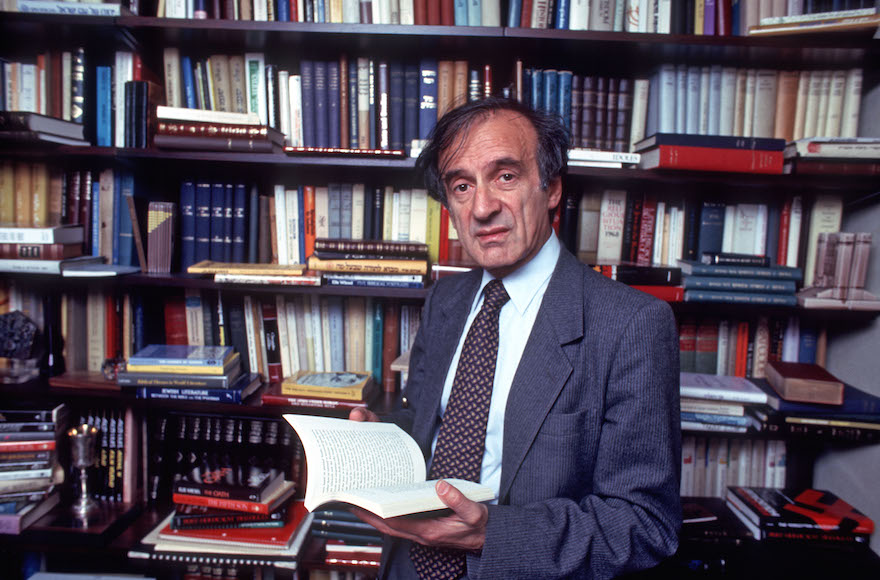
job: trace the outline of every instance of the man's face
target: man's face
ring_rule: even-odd
[[[501,111],[476,122],[446,150],[440,154],[439,164],[448,200],[448,208],[463,247],[477,263],[497,278],[502,278],[529,261],[540,249],[551,233],[548,211],[556,207],[561,198],[561,181],[557,177],[545,191],[541,189],[537,158],[537,133],[528,120],[515,112]]]

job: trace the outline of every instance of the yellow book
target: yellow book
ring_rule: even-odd
[[[223,262],[204,260],[188,267],[187,272],[193,274],[215,274],[219,273],[226,274],[249,275],[294,276],[302,276],[306,267],[302,264],[289,264],[285,265],[266,263],[243,263]]]
[[[379,274],[414,274],[425,275],[427,271],[427,260],[374,259],[331,259],[323,260],[311,255],[308,260],[308,269],[313,270],[336,272],[374,273]]]
[[[370,374],[365,372],[320,372],[301,370],[281,383],[281,394],[313,397],[351,401],[360,401],[368,399],[375,391],[376,387]]]
[[[180,374],[224,375],[228,373],[240,363],[240,355],[237,351],[233,356],[229,358],[223,366],[176,365],[168,364],[128,364],[126,369],[129,372]]]
[[[15,213],[16,217],[15,219],[17,227],[33,227],[33,213],[32,168],[30,164],[25,162],[16,162],[14,168]]]
[[[439,263],[440,228],[441,212],[441,206],[439,201],[429,196],[427,202],[427,221],[426,241],[429,251],[429,261],[433,264]]]
[[[0,226],[6,227],[15,226],[15,201],[14,172],[12,160],[5,160],[0,163]]]

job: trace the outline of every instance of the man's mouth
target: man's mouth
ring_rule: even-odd
[[[476,233],[476,237],[480,240],[481,243],[490,243],[498,241],[508,232],[508,228],[501,226],[496,226],[494,227],[481,229]]]

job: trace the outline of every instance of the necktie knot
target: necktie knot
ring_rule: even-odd
[[[501,309],[510,298],[501,280],[497,279],[492,279],[486,286],[484,290],[484,298],[483,309],[497,311]]]

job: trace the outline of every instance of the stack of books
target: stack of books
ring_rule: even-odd
[[[346,417],[351,409],[364,408],[378,395],[379,389],[371,374],[364,372],[318,372],[301,370],[286,378],[280,383],[270,385],[262,395],[262,405],[289,406],[304,408],[319,409]]]
[[[144,399],[169,399],[237,403],[241,402],[260,387],[261,381],[259,375],[243,373],[240,356],[231,346],[207,346],[154,344],[144,348],[128,359],[125,371],[117,372],[117,381],[120,386],[135,389],[136,397]]]
[[[316,286],[320,285],[322,278],[319,272],[309,271],[301,264],[247,263],[218,262],[209,260],[204,260],[188,267],[187,272],[193,274],[207,274],[212,275],[215,283],[253,284],[294,285]]]
[[[761,422],[752,411],[757,406],[766,404],[768,400],[766,392],[744,377],[680,372],[681,428],[691,431],[698,431],[744,433],[751,429],[759,431],[763,428]]]
[[[313,512],[310,535],[324,541],[323,559],[325,564],[332,566],[359,566],[379,569],[381,557],[382,536],[375,528],[363,522],[350,512],[343,510],[320,509]]]
[[[632,263],[622,262],[613,264],[600,264],[593,266],[594,270],[609,278],[623,283],[668,302],[679,302],[683,300],[684,292],[680,284],[682,279],[680,268],[657,265],[651,266],[642,266]]]
[[[84,124],[47,116],[32,112],[6,111],[0,111],[0,142],[9,145],[25,143],[44,143],[77,146],[90,146],[89,142],[84,139]]]
[[[0,533],[17,534],[51,510],[59,502],[60,492],[55,486],[63,480],[63,471],[59,465],[55,440],[67,424],[68,408],[62,404],[54,408],[38,409],[16,409],[0,411]]]
[[[634,144],[634,151],[640,155],[639,167],[643,169],[670,169],[771,174],[781,174],[783,170],[783,151],[786,144],[784,139],[667,133],[656,133]]]
[[[760,487],[730,486],[727,492],[727,505],[758,540],[782,540],[800,542],[814,545],[819,544],[846,546],[867,544],[874,529],[874,522],[840,497],[828,491],[809,488],[795,489],[780,489]]]
[[[853,310],[880,310],[880,300],[873,294],[865,290],[866,278],[872,240],[872,232],[839,232],[829,233],[823,232],[817,236],[815,267],[812,285],[798,292],[798,301],[801,306],[808,308],[846,309]]]
[[[571,148],[568,153],[568,167],[596,167],[619,168],[637,165],[640,161],[640,155],[637,153],[631,153],[581,148]]]
[[[423,288],[429,265],[428,248],[426,243],[364,240],[350,240],[330,238],[317,238],[314,252],[308,259],[308,269],[322,272],[326,285],[391,288]]]
[[[281,152],[284,142],[284,135],[276,129],[260,123],[259,117],[254,113],[237,113],[222,111],[210,111],[179,107],[157,106],[157,127],[153,142],[158,148],[215,151],[225,151],[267,153]]]
[[[684,302],[740,303],[791,306],[797,306],[796,285],[803,277],[802,270],[797,267],[771,265],[768,257],[742,254],[711,254],[700,261],[692,260],[677,260],[683,274]]]
[[[880,137],[861,137],[857,138],[831,137],[810,137],[796,140],[787,144],[784,150],[784,163],[783,172],[787,174],[828,175],[880,175]]]
[[[0,271],[9,272],[60,274],[67,268],[80,265],[102,262],[101,256],[83,256],[84,226],[73,226],[39,227],[0,227]]]

